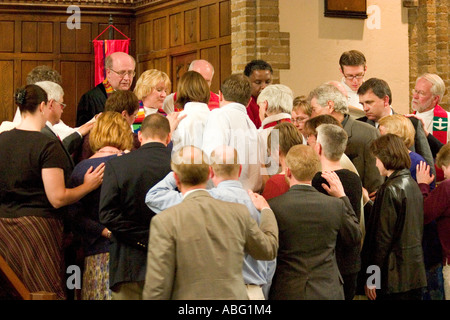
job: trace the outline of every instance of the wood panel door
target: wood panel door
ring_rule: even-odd
[[[65,10],[52,8],[42,11],[27,6],[23,8],[17,9],[17,13],[3,13],[0,9],[0,32],[1,36],[0,47],[0,80],[2,84],[0,91],[0,121],[12,121],[16,110],[13,96],[16,89],[26,84],[27,74],[35,67],[41,65],[48,65],[60,73],[62,78],[62,85],[65,94],[64,99],[67,105],[61,118],[68,126],[75,126],[76,118],[76,108],[79,100],[83,94],[94,86],[94,68],[95,60],[92,40],[108,25],[109,13],[105,12],[92,13],[83,15],[80,29],[69,29],[66,23],[68,17]],[[135,24],[129,16],[114,16],[115,26],[130,37],[134,39]],[[134,55],[135,49],[133,41],[129,52]],[[117,40],[122,36],[116,32],[114,36]],[[108,37],[107,32],[101,37]]]
[[[178,80],[187,69],[191,61],[195,59],[205,59],[212,63],[215,71],[211,87],[212,92],[218,92],[222,81],[231,74],[231,13],[230,0],[197,0],[183,2],[177,6],[163,5],[157,5],[144,12],[137,11],[136,28],[138,69],[137,76],[149,68],[156,68],[168,74],[172,82],[172,91],[176,91]]]

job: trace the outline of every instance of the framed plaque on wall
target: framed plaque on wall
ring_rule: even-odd
[[[325,0],[325,4],[324,17],[341,17],[346,18],[367,19],[367,5],[366,0]]]

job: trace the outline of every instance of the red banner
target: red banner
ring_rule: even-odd
[[[116,52],[123,52],[128,53],[130,43],[130,39],[123,40],[93,40],[94,47],[95,61],[95,85],[97,85],[103,81],[106,77],[105,62],[105,58],[110,54]]]

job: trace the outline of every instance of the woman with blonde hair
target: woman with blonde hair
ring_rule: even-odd
[[[98,209],[101,189],[91,192],[69,208],[69,214],[72,230],[81,240],[85,258],[84,265],[83,282],[81,292],[81,300],[111,300],[111,293],[109,287],[109,239],[112,233],[99,222]],[[100,164],[131,150],[133,146],[133,134],[126,120],[120,113],[112,111],[106,111],[99,116],[90,134],[89,143],[94,154],[88,159],[83,160],[75,166],[70,180],[71,186],[78,186],[82,180],[82,174],[91,166],[95,168]]]
[[[169,77],[166,73],[156,69],[150,69],[143,72],[137,81],[133,92],[137,97],[139,101],[139,111],[133,125],[133,131],[138,132],[141,126],[143,119],[150,114],[157,113],[164,115],[167,115],[163,109],[163,103],[167,95],[170,94],[171,82]]]
[[[394,114],[383,117],[379,120],[379,130],[381,135],[385,134],[390,133],[394,134],[400,137],[405,144],[408,149],[409,154],[411,161],[410,173],[413,179],[416,180],[416,166],[422,161],[426,163],[425,159],[417,153],[410,150],[414,145],[415,130],[411,121],[406,117],[402,115],[398,114]],[[435,181],[429,186],[434,190],[435,185]]]

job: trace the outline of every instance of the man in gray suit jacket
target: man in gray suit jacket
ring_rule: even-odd
[[[323,172],[322,176],[328,181],[330,187],[323,185],[324,189],[334,197],[321,193],[311,186],[311,181],[320,167],[320,160],[311,146],[297,145],[290,149],[286,157],[286,170],[285,175],[290,185],[289,191],[279,196],[269,200],[269,205],[273,209],[278,223],[280,237],[276,269],[268,299],[281,300],[291,299],[300,300],[344,300],[343,280],[339,271],[335,254],[338,235],[344,245],[359,245],[361,240],[361,232],[358,220],[346,195],[339,179],[335,172]]]
[[[177,185],[184,197],[182,202],[159,213],[151,221],[147,260],[147,267],[143,298],[148,299],[248,299],[242,271],[244,252],[248,253],[256,259],[263,260],[271,260],[275,258],[278,250],[278,227],[272,211],[262,196],[255,194],[250,195],[257,209],[262,210],[260,225],[253,219],[245,205],[217,200],[212,197],[205,189],[210,175],[210,169],[206,156],[200,149],[190,146],[186,146],[172,156],[172,168]]]
[[[311,105],[312,111],[311,118],[321,114],[329,114],[336,118],[342,125],[348,136],[348,144],[345,153],[353,163],[359,173],[363,186],[370,193],[375,192],[384,180],[381,176],[375,164],[375,158],[370,152],[369,148],[370,142],[376,139],[380,134],[376,128],[368,124],[358,121],[354,118],[348,115],[348,102],[345,96],[333,84],[323,84],[309,93],[308,100]]]

